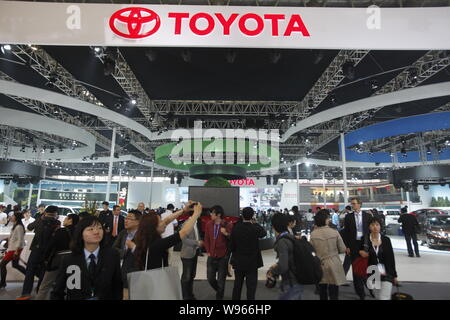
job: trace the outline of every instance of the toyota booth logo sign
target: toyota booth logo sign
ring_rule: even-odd
[[[119,10],[112,15],[109,21],[110,29],[116,34],[122,37],[132,39],[138,39],[147,37],[157,32],[161,24],[159,15],[153,11],[145,8],[137,7],[132,7]]]
[[[225,36],[234,35],[248,36],[252,37],[257,36],[263,33],[268,33],[274,37],[310,37],[310,34],[300,15],[301,14],[267,14],[245,13],[246,14],[232,13],[228,14],[199,12],[194,14],[187,12],[168,12],[166,16],[161,18],[155,11],[142,7],[132,7],[119,10],[112,14],[109,20],[110,29],[118,36],[128,39],[140,39],[148,37],[158,32],[162,23],[171,35],[181,35],[187,33],[193,34],[199,36],[205,36],[212,33]]]

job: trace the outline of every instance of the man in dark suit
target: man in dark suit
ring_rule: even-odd
[[[101,221],[102,225],[105,223],[106,217],[111,216],[113,211],[109,210],[109,202],[105,201],[102,203],[103,209],[99,215],[99,220]]]
[[[344,222],[344,228],[341,233],[342,237],[347,248],[346,254],[351,257],[352,263],[356,258],[360,257],[359,251],[365,236],[369,234],[369,228],[368,221],[372,214],[361,211],[362,202],[359,198],[355,197],[351,199],[352,211],[346,215]],[[355,291],[361,300],[365,300],[364,280],[353,273],[353,280]]]
[[[235,271],[235,279],[232,298],[234,300],[240,300],[243,283],[245,277],[247,288],[247,300],[255,300],[255,296],[257,285],[258,268],[263,267],[263,262],[259,245],[259,238],[262,238],[266,236],[266,230],[253,220],[254,212],[251,207],[244,208],[242,213],[243,221],[236,223],[232,231],[230,247],[232,254],[232,261]]]
[[[107,242],[109,246],[113,246],[112,245],[117,238],[118,235],[125,227],[124,217],[120,215],[121,209],[120,205],[115,205],[113,208],[113,214],[105,218],[105,227],[107,235]]]
[[[133,247],[132,243],[134,243],[135,235],[138,228],[140,220],[142,216],[141,212],[137,210],[131,210],[127,215],[125,219],[125,229],[120,232],[116,240],[113,245],[113,248],[117,249],[120,255],[120,259],[123,261],[121,266],[123,286],[124,288],[124,300],[128,300],[128,288],[127,275],[129,272],[138,271],[133,253]]]
[[[416,257],[420,257],[418,244],[417,239],[417,232],[419,229],[419,224],[416,217],[412,214],[407,214],[407,207],[403,207],[401,210],[401,215],[397,222],[402,223],[402,228],[407,245],[408,253],[409,257],[414,257],[414,253],[415,251]],[[411,242],[413,242],[414,252],[412,247]]]

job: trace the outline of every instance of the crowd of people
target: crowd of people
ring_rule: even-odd
[[[392,287],[398,284],[394,253],[390,239],[385,234],[384,218],[376,210],[362,211],[360,198],[351,198],[351,204],[340,213],[317,207],[315,211],[300,212],[297,206],[281,211],[256,212],[249,206],[241,211],[240,220],[234,224],[224,219],[226,214],[220,204],[209,208],[210,220],[203,229],[199,218],[205,211],[200,203],[190,201],[181,209],[176,209],[170,204],[163,210],[149,210],[142,202],[124,217],[121,213],[121,207],[116,205],[110,210],[108,201],[103,203],[103,210],[94,215],[85,212],[67,215],[62,225],[58,219],[58,206],[39,206],[36,215],[32,217],[30,211],[14,207],[4,221],[4,208],[0,208],[0,222],[12,226],[7,246],[7,250],[0,264],[0,288],[6,288],[6,266],[9,262],[25,276],[20,300],[31,299],[35,277],[39,278],[34,299],[39,300],[88,300],[120,300],[129,298],[128,274],[135,271],[156,269],[174,264],[173,247],[181,245],[180,256],[182,265],[181,286],[183,299],[195,301],[194,287],[198,258],[206,253],[207,280],[219,301],[224,298],[226,279],[230,274],[229,266],[233,267],[235,276],[232,299],[239,300],[245,280],[248,300],[255,300],[258,280],[258,269],[264,265],[258,240],[273,232],[275,237],[274,249],[278,261],[268,269],[266,287],[272,287],[279,277],[280,300],[297,300],[302,298],[305,282],[299,273],[306,268],[298,258],[302,248],[307,251],[306,242],[320,261],[320,277],[316,283],[317,293],[321,300],[338,300],[340,286],[347,285],[346,274],[358,259],[366,259],[367,266],[377,266],[381,276],[381,286],[368,292],[379,300],[390,299]],[[359,299],[365,299],[368,288],[366,278],[352,268],[355,293]],[[30,247],[30,254],[25,267],[20,264],[20,255],[26,244],[24,237],[26,230],[35,232]],[[415,223],[411,218],[402,216],[401,220],[405,225],[405,239],[414,241]],[[177,220],[182,214],[190,216],[180,226]],[[79,280],[70,282],[72,274],[78,274]],[[345,260],[341,261],[340,254],[345,254]],[[408,248],[411,257],[412,251],[410,242]],[[416,256],[420,256],[415,243]]]

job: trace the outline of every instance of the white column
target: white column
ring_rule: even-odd
[[[107,189],[106,194],[105,201],[109,201],[110,192],[112,175],[112,171],[114,156],[115,145],[116,135],[116,127],[113,128],[113,129],[111,146],[109,164],[108,177],[107,185]]]
[[[152,199],[153,183],[154,169],[154,165],[155,163],[153,159],[152,163],[151,172],[150,188],[149,203],[149,208],[152,209]]]
[[[28,209],[30,209],[32,194],[33,189],[33,185],[34,184],[30,183],[30,187],[28,199]]]
[[[322,175],[323,183],[323,188],[324,192],[323,196],[324,202],[324,208],[326,208],[327,199],[326,196],[326,183],[325,176],[325,172],[324,170]]]
[[[411,210],[410,201],[410,195],[408,190],[406,193],[406,198],[408,209],[409,210]]]
[[[342,131],[340,134],[341,158],[342,162],[343,179],[344,193],[344,206],[347,204],[348,200],[348,192],[347,179],[346,162],[345,143],[344,138],[344,134]]]
[[[119,171],[119,181],[118,188],[117,197],[116,204],[119,205],[119,201],[121,188],[121,184],[122,172],[122,168],[120,168]]]
[[[37,200],[37,204],[35,205],[39,206],[40,205],[41,189],[41,181],[43,180],[40,180],[39,183],[38,191]]]
[[[296,205],[299,206],[300,201],[299,186],[299,163],[297,163],[296,166],[296,191],[297,201]]]

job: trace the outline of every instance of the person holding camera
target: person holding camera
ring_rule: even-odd
[[[233,266],[235,270],[235,279],[232,300],[240,300],[243,283],[245,278],[247,287],[247,300],[255,300],[255,296],[257,287],[258,268],[263,267],[263,262],[261,252],[259,246],[259,239],[265,237],[267,233],[265,229],[257,223],[253,218],[255,211],[250,207],[245,207],[242,212],[242,222],[238,222],[233,228],[231,235],[230,249],[233,256]]]
[[[270,288],[275,286],[277,277],[281,276],[281,287],[280,285],[281,292],[279,298],[281,300],[301,300],[303,291],[303,286],[297,282],[297,280],[293,270],[295,270],[294,255],[294,247],[292,239],[294,239],[293,235],[289,234],[288,229],[288,216],[278,213],[272,217],[272,226],[274,230],[276,238],[276,241],[274,245],[274,249],[277,255],[278,261],[277,263],[271,266],[267,274],[267,279],[266,286]]]
[[[192,231],[197,220],[200,216],[202,211],[202,204],[194,202],[190,200],[183,209],[177,211],[171,215],[163,219],[153,210],[141,217],[138,229],[135,236],[135,244],[131,244],[131,248],[134,252],[136,260],[136,264],[139,270],[144,270],[147,264],[147,270],[159,268],[168,266],[168,249],[174,246],[185,238]],[[166,238],[161,237],[168,224],[183,214],[187,214],[191,211],[194,211],[193,215],[184,223],[180,231]],[[148,254],[148,262],[147,259],[147,252]]]

